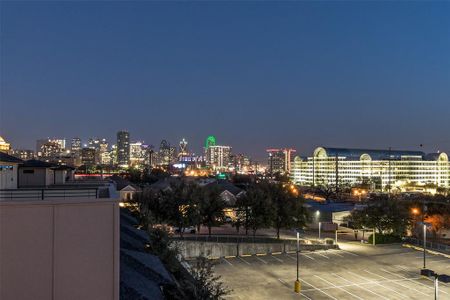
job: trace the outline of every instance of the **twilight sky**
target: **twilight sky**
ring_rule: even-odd
[[[36,139],[51,136],[71,138],[77,135],[84,139],[93,136],[105,137],[114,142],[116,130],[129,129],[132,140],[141,140],[157,146],[163,138],[176,145],[183,136],[198,153],[207,134],[216,134],[219,143],[232,145],[235,152],[246,152],[259,159],[265,158],[265,147],[293,146],[302,154],[309,154],[318,145],[350,147],[418,149],[418,144],[424,144],[424,151],[450,151],[450,2],[167,2],[138,1],[132,2],[101,1],[97,2],[78,1],[66,2],[0,2],[1,47],[0,92],[0,134],[16,147],[34,149]]]

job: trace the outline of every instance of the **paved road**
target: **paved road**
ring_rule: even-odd
[[[299,295],[292,292],[296,275],[296,253],[220,259],[215,267],[216,272],[233,291],[231,295],[226,296],[230,299],[378,299],[434,299],[434,288],[432,280],[420,276],[419,271],[422,265],[422,253],[399,245],[379,246],[361,245],[350,243],[341,243],[341,250],[332,250],[300,253],[300,276],[303,292]],[[450,274],[450,259],[441,256],[428,254],[428,267],[440,273]],[[450,284],[440,283],[439,299],[450,299]]]

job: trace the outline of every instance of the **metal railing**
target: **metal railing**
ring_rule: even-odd
[[[450,253],[450,245],[446,245],[444,244],[431,241],[426,241],[426,248],[443,252]],[[404,242],[411,244],[416,246],[423,247],[423,240],[410,237],[406,237],[405,239],[404,237]]]
[[[42,200],[56,198],[70,199],[71,198],[85,198],[92,199],[99,198],[99,188],[93,188],[59,189],[52,188],[48,189],[41,189],[33,188],[31,189],[22,189],[0,190],[0,201],[11,200]]]

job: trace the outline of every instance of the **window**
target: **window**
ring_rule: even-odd
[[[34,170],[23,170],[23,173],[26,174],[34,174]]]

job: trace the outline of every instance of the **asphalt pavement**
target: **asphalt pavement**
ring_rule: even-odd
[[[221,275],[225,284],[233,290],[227,299],[382,299],[434,299],[434,284],[432,279],[420,276],[420,270],[423,264],[422,253],[416,250],[404,247],[400,244],[372,246],[349,242],[342,242],[339,250],[334,250],[307,252],[300,253],[300,268],[301,294],[294,293],[294,283],[296,279],[296,253],[255,256],[221,258],[216,261],[215,271],[217,275]],[[427,254],[427,267],[441,274],[450,274],[450,259],[441,255]],[[439,299],[450,299],[450,284],[439,282]]]

